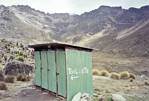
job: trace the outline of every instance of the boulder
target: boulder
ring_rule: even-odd
[[[28,75],[32,73],[33,73],[33,71],[34,67],[28,64],[22,62],[14,61],[13,62],[9,62],[5,65],[4,70],[4,74],[7,75],[11,75],[15,76],[19,74],[23,74]]]
[[[81,97],[80,101],[91,101],[90,95],[87,93],[83,93],[81,96]]]
[[[112,94],[112,101],[126,101],[126,100],[122,95],[118,94]]]
[[[77,93],[72,99],[72,101],[80,101],[81,97],[81,92]]]

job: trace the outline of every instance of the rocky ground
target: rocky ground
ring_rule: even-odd
[[[16,82],[12,84],[8,83],[10,84],[7,84],[8,88],[8,90],[4,91],[0,90],[0,101],[61,101],[65,100],[59,97],[56,98],[55,94],[49,92],[41,89],[34,86],[32,82],[33,82],[32,80],[28,82],[22,82],[16,81]]]
[[[117,94],[123,96],[126,100],[127,101],[148,101],[149,97],[149,85],[145,84],[145,81],[147,80],[140,79],[139,75],[137,78],[137,79],[132,82],[129,81],[131,80],[114,80],[107,77],[97,76],[93,76],[94,92],[93,101],[99,101],[100,98],[104,98],[105,100],[102,101],[109,101],[111,100],[106,100],[113,94]],[[0,91],[0,101],[62,101],[64,100],[59,97],[57,99],[54,94],[51,93],[40,89],[33,86],[32,81],[26,82],[22,82],[16,81],[15,83],[11,84],[7,84],[9,89],[10,90],[4,91]],[[122,101],[120,100],[119,100],[117,101]]]
[[[149,101],[149,77],[148,79],[149,73],[149,58],[147,57],[132,57],[126,56],[123,54],[112,54],[106,53],[94,52],[93,55],[93,67],[100,70],[106,69],[110,72],[113,72],[128,71],[135,74],[136,75],[136,79],[132,81],[129,80],[131,79],[123,80],[114,80],[110,78],[101,76],[93,76],[94,91],[93,100],[93,101],[97,101],[101,98],[105,99],[100,101],[111,101],[106,99],[110,98],[112,94],[116,94],[121,96],[127,100],[125,101]],[[64,100],[58,97],[57,99],[52,93],[46,92],[38,88],[35,88],[35,86],[33,86],[33,82],[32,80],[30,81],[23,82],[19,81],[15,81],[14,83],[6,83],[7,87],[8,85],[8,90],[4,91],[0,89],[0,101],[57,101]],[[1,41],[0,39],[0,48],[1,56],[0,60],[1,68],[2,69],[5,67],[7,67],[6,63],[11,63],[12,60],[16,60],[22,62],[21,68],[23,65],[24,67],[24,63],[32,64],[33,62],[32,56],[28,53],[28,49],[27,49],[19,43],[13,43],[2,39]],[[120,101],[122,100],[117,100]]]
[[[18,61],[31,64],[33,61],[31,54],[31,52],[28,48],[28,47],[23,44],[18,42],[14,42],[4,39],[0,39],[0,70],[2,70],[6,64],[12,61]]]
[[[127,101],[148,101],[149,99],[149,85],[147,85],[145,84],[145,80],[139,79],[141,77],[137,77],[137,79],[132,82],[129,81],[131,80],[115,80],[105,77],[100,77],[94,76],[94,82],[95,96],[94,94],[95,98],[95,101],[99,101],[97,99],[101,98],[102,97],[106,99],[106,98],[112,96],[110,95],[115,94],[122,95],[126,100]]]

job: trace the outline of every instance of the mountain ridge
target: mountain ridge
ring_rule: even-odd
[[[30,43],[51,42],[56,40],[84,46],[90,46],[88,47],[98,48],[100,51],[124,53],[132,54],[132,50],[134,55],[141,54],[141,56],[147,53],[148,55],[149,49],[148,51],[149,46],[145,45],[144,41],[139,41],[138,37],[141,36],[141,40],[145,40],[145,42],[148,42],[146,38],[149,36],[147,28],[149,27],[148,21],[149,19],[149,5],[144,6],[139,8],[132,7],[128,9],[124,9],[121,7],[117,7],[101,6],[96,9],[79,15],[75,14],[63,13],[56,13],[52,14],[43,12],[32,8],[26,5],[19,5],[7,6],[0,5],[0,37],[12,40],[22,41],[27,44]],[[128,45],[130,49],[129,51],[125,49]],[[124,46],[124,42],[128,44]],[[140,47],[144,48],[141,51]],[[134,48],[132,47],[137,47],[140,49]],[[139,42],[139,44],[133,44]],[[144,37],[141,35],[146,35]]]

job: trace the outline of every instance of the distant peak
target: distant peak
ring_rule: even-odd
[[[149,5],[147,5],[140,8],[142,10],[149,10]]]
[[[122,9],[122,7],[121,6],[117,6],[115,7],[102,5],[102,6],[99,7],[99,9],[109,9],[113,8],[114,9]]]
[[[26,5],[12,5],[12,7],[16,7],[23,8],[28,8],[32,9],[30,6]]]

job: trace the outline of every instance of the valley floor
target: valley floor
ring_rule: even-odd
[[[98,101],[97,99],[101,97],[101,96],[105,96],[103,97],[105,98],[112,95],[113,94],[118,94],[123,96],[126,100],[127,101],[149,101],[149,85],[145,85],[144,82],[146,81],[142,80],[138,80],[139,78],[138,76],[137,80],[132,81],[134,82],[130,82],[130,80],[115,80],[108,78],[104,77],[100,77],[94,76],[94,82],[95,96],[96,94],[99,96],[96,96],[94,101]]]
[[[101,96],[107,97],[105,96],[111,96],[111,94],[119,94],[123,96],[123,97],[127,99],[127,101],[148,101],[149,99],[149,85],[145,85],[144,82],[144,80],[140,80],[139,77],[131,83],[130,80],[114,80],[107,77],[97,76],[93,76],[94,92],[94,100],[92,101],[98,101]],[[65,101],[61,99],[60,98],[56,98],[55,95],[52,94],[48,92],[42,91],[41,89],[37,88],[36,88],[32,85],[32,81],[28,82],[16,82],[13,84],[7,84],[9,88],[9,91],[0,91],[0,101]]]
[[[144,83],[146,82],[145,81],[149,82],[149,77],[148,79],[149,71],[149,58],[145,57],[131,57],[120,55],[116,55],[104,53],[95,52],[94,54],[93,52],[93,64],[94,68],[96,68],[100,70],[105,69],[109,71],[110,72],[118,72],[126,70],[128,71],[137,74],[136,79],[131,82],[129,81],[131,80],[114,80],[107,77],[95,76],[93,76],[94,92],[94,101],[98,101],[100,96],[111,96],[111,94],[119,94],[121,95],[129,101],[149,101],[149,85]],[[38,89],[33,86],[32,81],[28,82],[16,82],[12,84],[7,84],[9,88],[9,90],[7,91],[0,91],[0,101],[60,101],[60,99],[59,98],[55,98],[52,94],[42,91]]]

